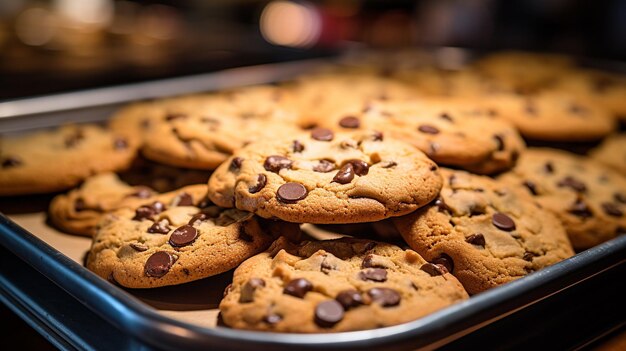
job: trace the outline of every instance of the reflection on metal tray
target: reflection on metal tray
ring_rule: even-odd
[[[273,350],[314,349],[397,349],[434,348],[451,342],[469,333],[538,306],[553,301],[599,276],[623,272],[626,265],[626,236],[620,237],[516,281],[472,297],[468,300],[412,322],[396,326],[374,330],[324,335],[282,334],[234,330],[223,327],[209,327],[199,319],[196,323],[180,320],[162,311],[173,308],[155,291],[130,293],[98,277],[80,265],[80,251],[66,257],[57,243],[50,246],[37,237],[37,232],[30,233],[5,216],[0,216],[0,264],[0,300],[25,319],[57,346],[65,349],[132,348],[157,349],[223,349],[242,350],[254,348]],[[102,120],[121,103],[141,99],[281,80],[328,62],[318,61],[303,62],[236,69],[201,76],[47,97],[0,105],[0,131],[19,130],[51,126],[67,121]],[[594,298],[601,299],[608,295],[599,290]],[[45,217],[41,212],[39,219],[43,224]],[[206,300],[194,300],[201,306]],[[89,239],[81,238],[84,245]],[[218,279],[229,280],[227,275]]]

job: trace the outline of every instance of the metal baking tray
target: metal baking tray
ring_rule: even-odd
[[[40,230],[26,230],[15,222],[25,223],[17,208],[49,200],[41,197],[18,197],[2,199],[2,206],[8,214],[0,215],[0,300],[60,349],[190,349],[245,350],[255,348],[264,350],[325,349],[358,350],[365,349],[432,349],[455,344],[499,324],[520,321],[523,315],[535,310],[534,318],[569,295],[575,298],[578,306],[597,307],[580,294],[584,286],[608,279],[609,288],[594,290],[594,300],[608,299],[615,290],[623,292],[626,261],[626,236],[622,236],[518,280],[474,296],[468,300],[406,324],[373,330],[319,335],[270,333],[235,330],[219,325],[209,327],[197,320],[184,320],[165,313],[151,300],[166,288],[155,289],[146,294],[120,288],[96,276],[81,265],[79,257],[68,257],[66,241],[44,241]],[[245,85],[278,81],[309,70],[328,61],[303,61],[291,63],[240,68],[197,76],[0,103],[0,131],[5,132],[52,126],[69,121],[100,121],[120,105],[129,101]],[[578,346],[612,329],[623,325],[626,319],[623,299],[609,299],[617,314],[600,330],[588,330],[584,340],[577,339]],[[230,278],[230,273],[206,279],[204,284],[215,285],[221,290]],[[40,208],[35,210],[40,219],[45,217]],[[89,239],[67,237],[84,242]],[[524,333],[516,329],[516,335]],[[502,330],[498,329],[490,338]]]

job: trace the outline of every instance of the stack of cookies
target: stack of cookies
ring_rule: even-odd
[[[444,71],[431,66],[401,65],[390,71],[383,61],[357,66],[340,65],[278,85],[253,87],[136,103],[116,112],[106,127],[82,125],[1,140],[0,196],[73,190],[54,198],[49,209],[50,222],[65,232],[94,238],[86,263],[88,269],[116,284],[129,288],[153,288],[199,280],[234,269],[234,277],[219,306],[223,323],[231,328],[298,333],[335,332],[378,328],[410,321],[541,269],[626,232],[626,138],[616,133],[619,118],[626,117],[624,77],[579,68],[568,57],[506,52],[488,56],[456,72]],[[564,143],[598,142],[606,141],[586,156],[555,149],[526,147],[527,141],[556,146]],[[320,227],[352,234],[332,241],[320,235]],[[140,154],[142,167],[130,167]],[[157,173],[170,180],[154,182]]]

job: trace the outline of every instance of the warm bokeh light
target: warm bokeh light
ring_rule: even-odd
[[[106,26],[112,20],[114,11],[114,5],[112,0],[54,0],[54,8],[58,13],[61,16],[77,24],[88,24],[94,26]]]
[[[319,37],[321,30],[321,19],[315,8],[309,4],[303,2],[297,3],[285,1],[275,1],[268,4],[264,9],[261,15],[260,22],[260,27],[262,35],[268,42],[278,45],[294,47],[309,47],[315,44]]]
[[[25,44],[32,46],[40,46],[49,42],[55,34],[57,26],[55,17],[51,12],[43,8],[34,7],[22,12],[17,18],[15,24],[15,32],[17,37]]]

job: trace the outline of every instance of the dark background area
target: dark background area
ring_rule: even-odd
[[[288,3],[305,10],[315,23],[315,28],[307,28],[315,34],[305,42],[284,44],[273,42],[263,31],[260,18],[269,9],[286,1],[205,1],[199,0],[157,1],[81,0],[1,0],[0,5],[0,100],[208,72],[230,67],[308,58],[334,54],[357,48],[393,49],[411,47],[456,46],[482,50],[513,49],[558,52],[579,56],[624,61],[626,57],[626,2],[618,0],[595,1],[557,0],[463,0],[381,1],[301,1]],[[276,15],[269,21],[288,33],[302,29],[298,23],[276,24],[282,21]]]

